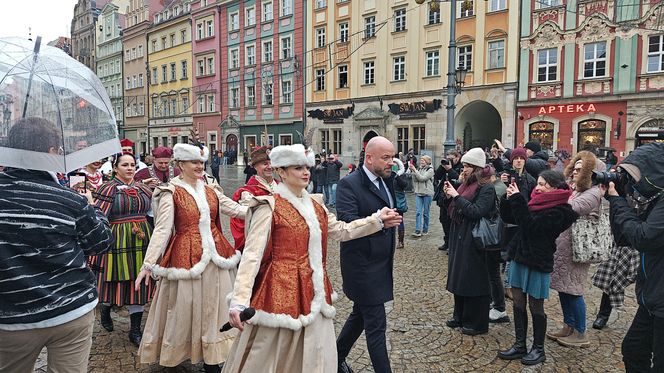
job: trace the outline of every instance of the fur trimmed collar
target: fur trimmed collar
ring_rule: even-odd
[[[206,187],[202,180],[198,180],[195,187],[183,181],[179,176],[171,180],[171,184],[182,188],[194,198],[199,211],[199,230],[202,240],[202,255],[200,261],[194,265],[191,269],[175,268],[167,268],[154,264],[151,269],[154,275],[168,278],[170,280],[193,279],[200,278],[210,260],[220,268],[225,269],[235,268],[239,262],[241,254],[238,250],[229,258],[224,258],[218,254],[212,233],[211,227],[210,210],[206,195]]]

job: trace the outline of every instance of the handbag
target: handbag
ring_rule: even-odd
[[[576,263],[588,263],[592,264],[599,263],[609,259],[610,250],[613,244],[613,238],[611,233],[608,209],[600,206],[600,214],[593,213],[578,219],[572,226],[571,232],[572,254],[572,261]]]
[[[483,217],[476,223],[471,232],[476,248],[485,251],[499,251],[501,248],[501,240],[503,232],[503,223],[497,208],[497,199],[496,202],[496,210],[490,217]]]

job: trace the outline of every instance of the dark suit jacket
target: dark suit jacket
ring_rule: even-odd
[[[343,290],[347,297],[357,304],[366,305],[375,305],[384,303],[393,299],[393,261],[395,249],[395,228],[381,230],[372,235],[341,243],[340,259],[343,284]],[[340,180],[337,186],[336,207],[338,219],[347,222],[369,216],[384,207],[389,207],[389,202],[382,198],[378,189],[371,181],[361,167],[357,171],[350,174]],[[393,201],[396,205],[396,199],[394,189],[394,172],[389,179],[384,180]]]

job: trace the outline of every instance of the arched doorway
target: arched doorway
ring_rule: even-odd
[[[655,142],[664,142],[664,119],[653,119],[640,126],[636,132],[636,142],[635,147],[637,147],[648,143]]]
[[[484,148],[489,147],[493,144],[494,140],[502,138],[502,119],[497,109],[491,104],[485,101],[478,100],[469,103],[462,107],[455,119],[455,139],[462,139],[465,150],[475,147],[480,147]]]
[[[234,150],[232,151],[237,151],[238,137],[234,134],[229,134],[226,138],[226,149],[227,151]]]

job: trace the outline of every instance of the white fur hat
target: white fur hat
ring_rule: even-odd
[[[315,155],[312,149],[305,149],[302,144],[296,144],[292,145],[280,145],[271,150],[269,154],[272,167],[282,167],[306,165],[306,166],[311,167],[315,165]]]
[[[188,144],[184,144],[178,143],[173,148],[174,159],[180,161],[207,161],[209,156],[209,149],[205,145],[202,149],[197,146],[192,145]]]
[[[487,163],[486,162],[486,156],[484,150],[478,147],[479,148],[473,148],[469,150],[462,156],[461,161],[462,163],[466,163],[478,167],[485,167]]]

